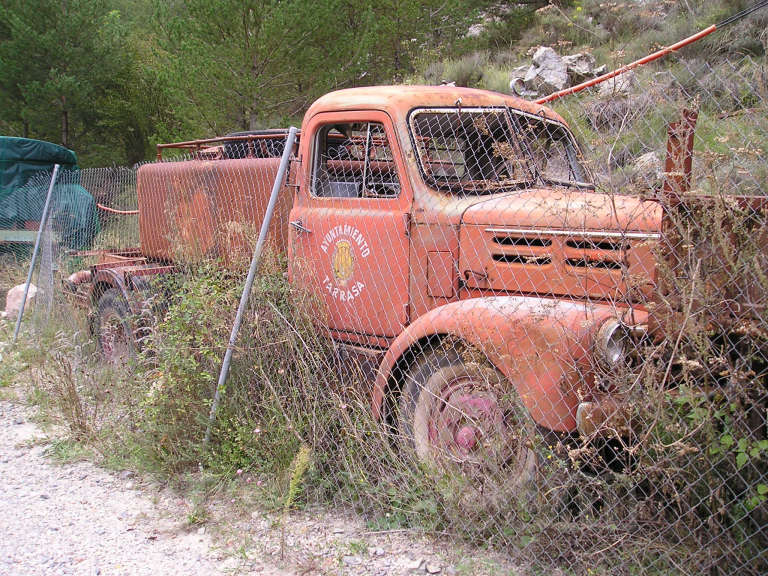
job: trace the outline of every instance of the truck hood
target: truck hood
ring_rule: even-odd
[[[546,190],[534,189],[481,201],[471,206],[464,213],[461,223],[469,225],[497,225],[541,229],[552,229],[572,231],[660,232],[662,209],[657,202],[644,200],[636,197],[612,195],[574,189],[564,190]]]
[[[581,190],[544,190],[534,189],[477,202],[465,210],[462,217],[459,242],[459,272],[461,280],[472,296],[478,295],[475,291],[497,293],[522,293],[574,299],[604,299],[614,301],[643,300],[649,295],[656,278],[656,267],[653,249],[660,237],[662,210],[658,203],[627,196],[616,196]]]

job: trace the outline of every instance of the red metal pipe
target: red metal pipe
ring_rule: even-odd
[[[638,67],[660,58],[700,39],[718,30],[717,25],[712,25],[707,28],[687,38],[644,57],[636,61],[610,72],[572,87],[561,90],[533,101],[538,104],[543,104],[567,95],[573,94],[587,88],[598,84]]]

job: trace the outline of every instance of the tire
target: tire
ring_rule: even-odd
[[[408,370],[401,397],[398,418],[398,430],[407,450],[415,456],[418,462],[443,480],[462,480],[462,499],[484,508],[489,504],[500,505],[511,498],[527,494],[535,481],[539,461],[533,447],[536,439],[537,429],[511,383],[486,359],[460,345],[428,349]]]
[[[118,289],[112,288],[103,292],[97,303],[97,312],[93,327],[99,350],[104,360],[111,364],[125,364],[133,360],[136,354],[136,345],[132,328],[130,306]]]

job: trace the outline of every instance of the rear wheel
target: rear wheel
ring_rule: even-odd
[[[112,288],[103,292],[97,303],[97,315],[95,319],[94,332],[102,356],[108,363],[119,364],[127,363],[135,357],[136,350],[130,316],[130,308],[127,302],[119,290]]]
[[[537,457],[533,448],[536,432],[535,426],[512,384],[485,358],[463,349],[443,346],[429,351],[411,367],[401,397],[398,424],[400,435],[419,461],[444,480],[460,481],[462,485],[462,499],[475,503],[500,505],[509,498],[526,494],[536,477]]]

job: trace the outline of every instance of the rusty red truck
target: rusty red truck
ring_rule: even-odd
[[[457,87],[388,86],[342,90],[322,97],[309,108],[303,120],[298,145],[271,224],[272,246],[287,253],[289,279],[322,302],[317,322],[340,347],[376,363],[370,394],[373,414],[394,424],[423,459],[442,454],[455,461],[469,460],[491,445],[522,471],[532,456],[519,432],[528,422],[559,435],[590,435],[607,426],[620,431],[626,414],[619,406],[622,391],[606,386],[600,375],[633,368],[637,341],[662,335],[661,328],[649,335],[649,304],[658,286],[659,250],[666,214],[657,199],[598,192],[579,146],[564,119],[548,107],[498,93]],[[95,329],[106,354],[134,338],[131,312],[137,313],[150,277],[172,271],[178,262],[206,256],[229,260],[250,251],[248,229],[260,224],[279,162],[273,150],[286,132],[269,132],[163,146],[192,150],[191,160],[146,164],[138,170],[140,247],[130,252],[112,253],[76,278],[96,316]],[[690,173],[692,127],[682,122],[670,139],[666,191],[682,190]]]

